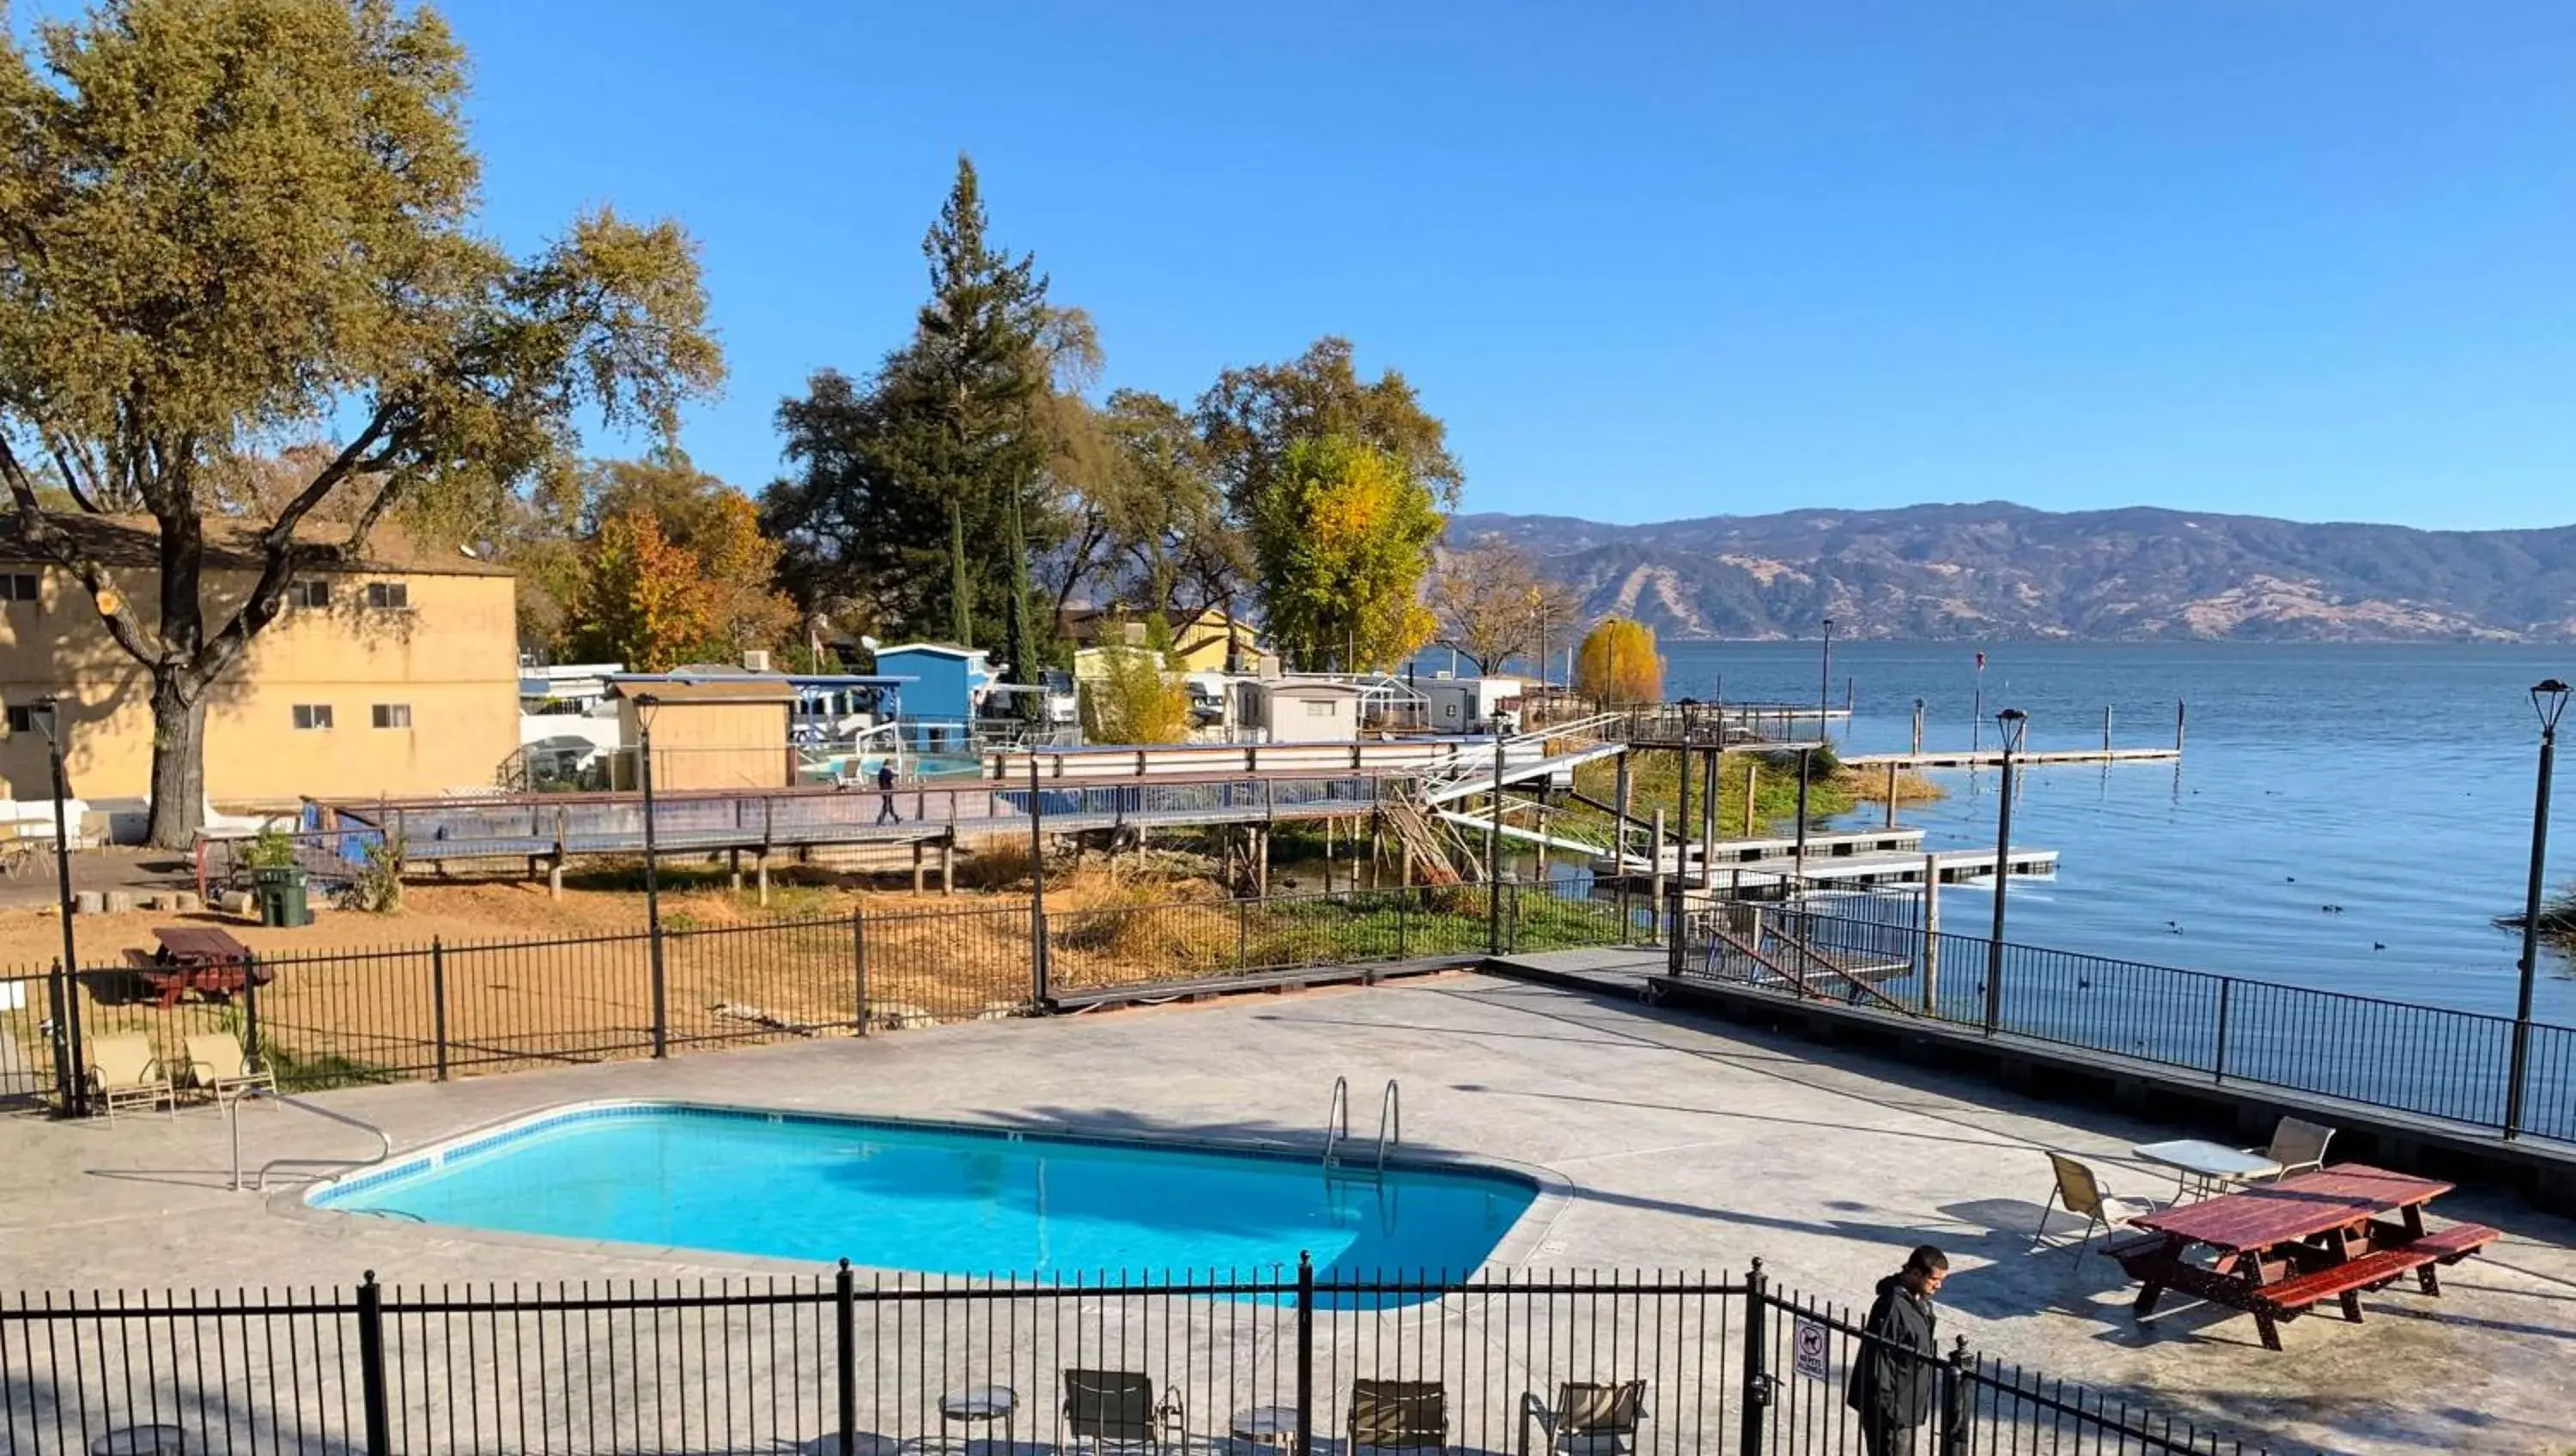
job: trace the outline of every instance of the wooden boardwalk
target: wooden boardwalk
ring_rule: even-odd
[[[1847,754],[1840,762],[1853,769],[1895,767],[1904,769],[1998,767],[2004,758],[1999,749]],[[2020,767],[2055,765],[2177,761],[2183,756],[2179,749],[2168,747],[2136,747],[2130,748],[2026,751],[2013,755],[2015,764]]]

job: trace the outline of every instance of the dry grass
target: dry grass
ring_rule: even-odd
[[[1844,769],[1836,780],[1837,787],[1854,802],[1884,804],[1888,799],[1888,778],[1885,769]],[[1896,777],[1896,799],[1899,804],[1931,802],[1947,797],[1944,789],[1913,770],[1900,770]]]

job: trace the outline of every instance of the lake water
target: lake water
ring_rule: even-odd
[[[1986,648],[1983,743],[1994,745],[1993,712],[2015,706],[2029,714],[2028,748],[2098,747],[2104,705],[2112,707],[2117,744],[2171,745],[2177,699],[2190,705],[2184,762],[2027,769],[2014,817],[2015,843],[2064,851],[2054,880],[2015,880],[2008,901],[2008,939],[2358,993],[2511,1014],[2518,941],[2492,918],[2520,910],[2527,866],[2538,726],[2526,689],[2546,676],[2576,677],[2576,647],[2191,644],[2005,644]],[[1926,748],[1966,746],[1977,676],[1970,644],[1835,644],[1832,701],[1854,680],[1856,716],[1833,732],[1854,751],[1905,749],[1915,697],[1926,701]],[[1819,649],[1815,642],[1669,644],[1666,695],[1728,700],[1816,701]],[[1926,826],[1932,848],[1992,846],[1999,772],[1931,771],[1949,797],[1902,810],[1901,821]],[[2576,783],[2561,783],[2553,819],[2553,889],[2576,877]],[[2576,981],[2565,958],[2545,951],[2537,1016],[2576,1023]],[[1992,909],[1984,887],[1944,886],[1944,925],[1982,935]],[[1882,810],[1870,805],[1851,822],[1875,823]]]

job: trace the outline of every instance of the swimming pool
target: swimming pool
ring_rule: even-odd
[[[316,1191],[315,1206],[473,1228],[707,1250],[948,1274],[1068,1275],[1080,1272],[1240,1269],[1289,1263],[1310,1250],[1320,1271],[1344,1276],[1474,1270],[1532,1205],[1539,1190],[1529,1178],[1483,1168],[1407,1166],[1326,1174],[1313,1154],[1293,1156],[1175,1144],[667,1103],[614,1103],[563,1109],[408,1157]]]

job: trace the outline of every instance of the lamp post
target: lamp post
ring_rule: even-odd
[[[1827,715],[1830,703],[1831,649],[1834,619],[1827,615],[1822,620],[1823,641],[1820,662],[1819,703],[1819,740],[1829,739]]]
[[[76,1116],[86,1114],[86,1073],[77,979],[79,966],[75,942],[74,909],[66,807],[68,796],[64,738],[58,697],[48,694],[30,704],[30,716],[47,739],[53,800],[58,896],[62,941],[61,973],[53,983],[54,1053],[58,1086],[65,1089],[67,1111]]]
[[[636,697],[640,760],[639,779],[642,801],[647,909],[653,1056],[659,1058],[667,1057],[667,1021],[666,980],[662,925],[659,909],[653,761],[651,730],[653,713],[660,705],[660,698],[647,692]]]
[[[2555,730],[2572,691],[2567,683],[2553,677],[2531,687],[2530,696],[2541,725],[2519,974],[2517,1010],[2513,1028],[2503,1133],[2509,1139],[2519,1135],[2527,1073],[2551,789],[2554,764]]]
[[[2015,771],[2014,756],[2021,750],[2026,724],[2026,713],[2009,707],[1996,715],[2001,746],[2001,791],[1999,807],[1993,907],[1987,968],[1984,1029],[1990,1036],[1997,1030],[2000,1019],[2006,909]]]

